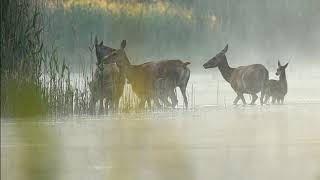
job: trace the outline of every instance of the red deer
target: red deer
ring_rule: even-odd
[[[91,112],[94,112],[94,108],[97,101],[100,100],[100,105],[99,112],[102,113],[103,111],[103,101],[105,98],[105,109],[108,114],[108,110],[109,106],[115,111],[118,107],[119,101],[120,96],[121,98],[124,82],[121,78],[122,76],[119,69],[115,63],[111,63],[109,64],[103,64],[99,66],[103,66],[101,70],[98,70],[95,72],[93,80],[89,83],[89,87],[91,94],[90,104],[90,108]]]
[[[90,108],[93,113],[96,102],[100,100],[100,113],[102,113],[103,107],[103,103],[104,99],[106,100],[105,105],[105,109],[108,110],[109,103],[115,112],[119,105],[119,100],[122,95],[125,81],[125,77],[120,73],[119,69],[115,63],[111,61],[104,61],[103,57],[109,55],[114,49],[104,45],[102,40],[99,44],[96,36],[95,41],[95,45],[97,61],[97,67],[94,74],[93,79],[90,83],[89,86],[91,93]]]
[[[103,42],[102,40],[99,44],[98,41],[97,37],[95,37],[95,46],[97,61],[97,65],[99,65],[103,63],[106,64],[113,63],[111,62],[102,62],[105,56],[107,56],[112,53],[112,52],[117,49],[115,49],[107,46],[103,44]]]
[[[184,98],[185,105],[187,108],[188,104],[186,93],[186,89],[187,85],[190,75],[190,71],[187,65],[191,63],[187,62],[185,63],[180,60],[165,60],[153,62],[148,62],[143,64],[137,65],[132,65],[129,60],[125,52],[126,42],[124,39],[121,43],[120,49],[115,50],[108,56],[104,58],[107,62],[111,59],[115,61],[119,67],[121,72],[126,76],[129,82],[132,86],[134,92],[140,99],[140,107],[144,107],[146,101],[150,107],[151,103],[151,100],[154,100],[154,103],[157,104],[158,100],[155,90],[155,83],[158,79],[163,78],[167,78],[171,79],[175,81],[175,85],[179,87]],[[175,87],[170,90],[174,91]]]
[[[175,108],[176,104],[177,106],[178,100],[176,94],[175,87],[176,89],[176,82],[168,78],[158,78],[154,83],[154,88],[156,92],[156,96],[159,97],[166,107],[171,107]],[[168,97],[170,97],[171,101],[171,102],[168,101]]]
[[[228,49],[228,45],[218,54],[203,65],[205,69],[218,67],[224,79],[229,82],[231,86],[237,95],[233,103],[237,104],[240,99],[242,100],[243,104],[247,104],[243,95],[244,94],[248,94],[252,95],[252,99],[251,104],[254,104],[258,97],[259,96],[255,95],[261,91],[260,102],[262,106],[265,93],[265,87],[267,82],[269,78],[269,74],[267,69],[263,65],[259,64],[254,64],[246,66],[242,66],[235,68],[230,67],[228,63],[227,59],[225,55]]]
[[[272,79],[268,81],[266,89],[266,95],[265,102],[266,104],[271,96],[272,98],[272,104],[273,104],[277,101],[278,105],[279,103],[283,104],[285,95],[287,94],[288,88],[286,76],[286,69],[288,65],[288,63],[286,63],[283,67],[280,63],[280,61],[278,61],[278,66],[277,70],[276,75],[279,76],[279,80],[274,80]]]
[[[158,67],[162,78],[160,78],[158,82],[162,82],[162,86],[159,91],[163,91],[162,92],[163,97],[166,94],[170,97],[172,104],[173,109],[177,104],[178,102],[176,95],[175,90],[176,87],[179,87],[184,99],[184,104],[187,109],[188,107],[188,103],[186,93],[186,89],[190,76],[190,71],[188,67],[186,66],[190,64],[190,62],[183,62],[180,60],[161,60],[163,61],[159,61],[155,62],[157,66]]]

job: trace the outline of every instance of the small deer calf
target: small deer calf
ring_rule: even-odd
[[[270,97],[272,97],[272,104],[276,103],[275,102],[283,104],[285,95],[287,94],[288,88],[285,69],[287,68],[288,64],[288,63],[283,66],[280,63],[280,61],[278,61],[278,66],[277,70],[276,75],[279,76],[279,80],[274,80],[272,79],[268,81],[266,89],[266,97],[264,103],[268,102]]]

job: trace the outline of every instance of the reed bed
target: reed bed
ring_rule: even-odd
[[[133,17],[130,20],[130,13],[126,15],[127,8],[134,9],[132,4],[121,5],[120,12],[111,11],[109,12],[97,7],[90,7],[86,4],[78,5],[69,5],[65,7],[50,7],[55,9],[50,11],[49,1],[27,0],[12,0],[8,1],[3,1],[1,5],[1,53],[1,116],[26,116],[49,115],[54,117],[59,116],[88,114],[89,110],[90,94],[88,84],[91,80],[93,72],[93,66],[95,59],[93,44],[93,32],[98,32],[106,29],[108,18],[113,24],[123,25],[128,28],[115,27],[124,31],[105,39],[113,43],[118,36],[129,34],[126,30],[137,33],[128,38],[141,37],[151,38],[153,34],[147,34],[139,28],[152,26],[154,30],[161,27],[152,25],[154,18],[160,18],[160,25],[172,21],[176,28],[180,27],[191,30],[193,25],[192,15],[190,10],[185,9],[173,8],[166,4],[157,4],[150,7],[146,5],[136,4]],[[86,17],[89,22],[97,18],[103,18],[103,26],[95,26],[97,31],[91,31],[88,35],[89,40],[86,42],[81,33],[75,33],[76,37],[72,40],[68,39],[61,41],[62,45],[52,39],[57,39],[55,31],[59,32],[68,30],[69,25],[65,28],[58,28],[53,21],[58,20],[60,25],[67,24],[66,19],[78,18],[81,17]],[[120,112],[130,112],[137,111],[138,99],[133,92],[130,85],[126,85],[122,96],[120,100]],[[89,55],[88,57],[79,54],[77,58],[79,66],[77,67],[67,58],[63,58],[63,50],[65,49],[66,41],[82,46]],[[169,34],[178,39],[174,39],[171,41],[180,41],[186,39],[184,33],[174,34],[167,32],[162,32],[156,40],[161,39],[162,35]],[[193,86],[189,98],[194,105],[194,87]],[[51,18],[60,13],[61,17],[58,19],[51,19]],[[141,10],[146,14],[138,14]],[[33,102],[36,98],[39,102],[37,103]],[[167,9],[170,13],[162,12]],[[110,8],[114,6],[107,6],[104,8]],[[180,11],[185,13],[177,15]],[[87,33],[86,28],[82,33]],[[159,43],[167,44],[164,41]],[[28,112],[35,112],[29,115]]]
[[[70,69],[66,62],[59,60],[57,50],[49,51],[44,48],[43,39],[43,31],[44,29],[41,2],[34,0],[12,0],[1,2],[1,96],[1,116],[10,117],[25,117],[43,115],[60,115],[73,114],[76,109],[80,113],[85,113],[87,110],[88,94],[85,89],[79,90],[71,86]]]

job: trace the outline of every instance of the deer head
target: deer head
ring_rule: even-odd
[[[286,64],[282,66],[279,60],[278,61],[278,66],[276,74],[278,76],[285,72],[286,67],[287,69],[288,63],[286,63]]]
[[[99,44],[98,39],[99,38],[95,37],[95,47],[96,51],[97,63],[98,65],[102,63],[102,62],[107,63],[111,63],[107,61],[103,61],[104,57],[110,55],[115,49],[104,45],[102,40]]]
[[[227,57],[225,57],[225,53],[227,52],[228,48],[228,44],[227,44],[224,49],[220,52],[214,57],[212,58],[203,65],[204,68],[206,69],[210,68],[214,68],[218,66],[222,60],[223,60]]]
[[[126,54],[125,51],[126,44],[126,40],[123,40],[121,43],[120,48],[112,51],[111,54],[108,55],[103,58],[103,61],[107,61],[114,62],[121,68],[126,67],[124,66],[130,65],[129,59],[128,59]]]

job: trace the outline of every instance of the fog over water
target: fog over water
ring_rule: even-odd
[[[223,80],[217,69],[191,76],[188,93],[191,110],[182,110],[182,98],[179,92],[179,109],[160,111],[116,114],[105,116],[78,116],[44,120],[39,123],[7,123],[2,120],[1,131],[1,159],[2,169],[1,178],[10,179],[22,176],[20,168],[21,159],[18,152],[36,156],[33,152],[47,152],[47,158],[38,160],[42,163],[48,163],[53,166],[52,162],[60,163],[55,175],[61,179],[96,179],[185,179],[238,179],[248,180],[265,179],[318,180],[320,175],[320,127],[319,116],[320,100],[318,80],[319,73],[315,73],[312,80],[308,75],[296,74],[288,72],[289,91],[284,105],[247,106],[237,105],[231,105],[235,94],[227,83]],[[20,126],[34,130],[45,128],[58,144],[48,141],[35,140],[26,142],[23,138],[19,137]],[[192,85],[194,88],[195,104],[192,104],[190,96]],[[50,161],[51,156],[59,157],[60,161]],[[55,149],[51,151],[43,151],[54,145]],[[251,97],[245,96],[248,102]]]
[[[177,93],[179,102],[177,109],[163,109],[135,111],[93,116],[88,115],[56,116],[24,122],[10,119],[1,119],[1,179],[25,179],[30,172],[41,179],[82,180],[119,180],[213,180],[320,180],[320,13],[320,0],[268,0],[263,1],[249,0],[177,0],[166,6],[161,3],[159,9],[168,8],[165,12],[158,12],[155,1],[138,1],[148,5],[154,3],[154,9],[148,8],[135,14],[125,8],[131,5],[114,5],[118,13],[113,13],[112,9],[103,9],[101,4],[80,4],[64,9],[62,5],[63,1],[57,1],[57,6],[48,7],[43,20],[46,24],[43,38],[45,47],[50,51],[56,49],[61,62],[65,59],[71,70],[71,80],[72,88],[84,89],[96,67],[96,59],[93,42],[95,36],[106,45],[118,49],[122,40],[127,39],[126,53],[132,64],[137,64],[164,59],[179,59],[192,62],[189,66],[191,74],[187,89],[187,94],[190,106],[187,110],[183,108],[183,98],[178,88]],[[203,64],[220,52],[226,45],[230,45],[226,56],[231,67],[235,67],[257,63],[265,65],[269,72],[270,79],[279,79],[275,74],[278,60],[283,64],[289,63],[286,73],[288,84],[288,92],[282,105],[251,105],[233,105],[236,94],[223,78],[218,68],[204,69]],[[250,102],[251,96],[245,95],[246,101]],[[132,1],[114,1],[125,3]],[[40,168],[40,174],[34,166]]]
[[[72,64],[94,63],[95,60],[90,60],[90,52],[88,48],[93,44],[93,38],[97,35],[100,40],[104,40],[105,44],[117,49],[123,39],[127,39],[127,53],[134,63],[142,63],[148,60],[153,60],[179,58],[191,60],[195,67],[201,66],[205,60],[212,57],[228,43],[230,48],[228,56],[232,64],[239,65],[253,63],[273,64],[277,59],[290,60],[297,64],[318,63],[320,55],[318,48],[320,44],[320,25],[318,21],[320,17],[319,9],[320,5],[319,0],[309,0],[305,1],[297,0],[279,0],[263,1],[245,0],[240,2],[232,0],[222,1],[213,1],[209,0],[197,1],[172,1],[172,6],[168,6],[168,14],[163,14],[158,12],[156,8],[152,11],[146,10],[137,15],[127,15],[131,9],[120,10],[120,15],[112,14],[113,9],[105,11],[94,6],[78,6],[65,10],[58,8],[48,11],[46,21],[48,28],[44,37],[45,43],[49,46],[55,45],[66,60]],[[185,16],[186,12],[190,13],[191,19]],[[178,15],[171,15],[170,12],[176,12]],[[78,66],[73,69],[78,71]]]

